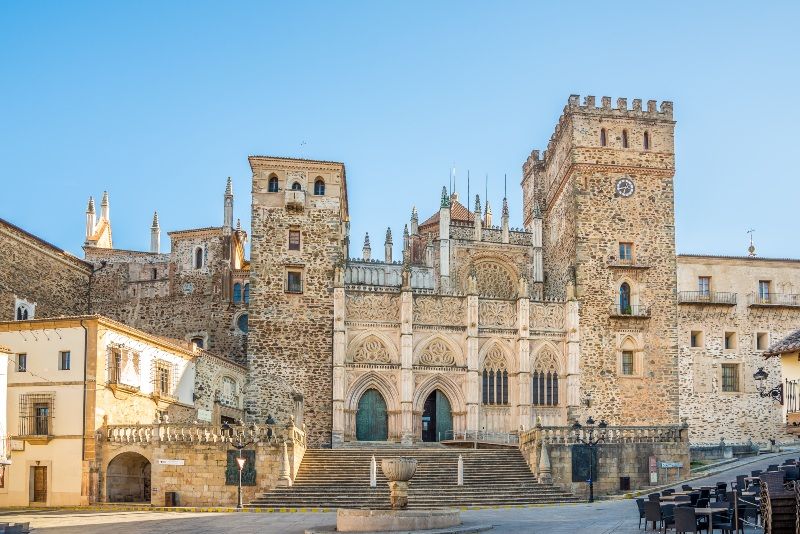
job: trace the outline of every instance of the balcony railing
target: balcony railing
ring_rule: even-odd
[[[761,293],[757,294],[749,294],[749,306],[777,306],[800,307],[800,294],[776,293]]]
[[[650,310],[649,306],[641,305],[637,305],[621,306],[617,304],[612,306],[610,314],[616,317],[650,317]]]
[[[692,291],[678,291],[678,302],[688,304],[708,304],[731,305],[735,305],[737,300],[737,294],[729,292]]]
[[[48,414],[47,416],[21,416],[19,419],[19,435],[25,437],[46,437],[52,435],[52,425],[51,418]]]

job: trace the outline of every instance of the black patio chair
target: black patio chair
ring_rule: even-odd
[[[675,489],[666,489],[661,492],[662,497],[663,496],[666,496],[671,495],[675,493]]]
[[[696,508],[696,505],[700,497],[700,493],[698,492],[693,492],[689,494],[690,498],[691,505]]]
[[[710,499],[711,494],[710,490],[704,489],[702,490],[700,490],[700,498]]]
[[[760,470],[752,470],[751,473],[751,477],[757,477],[764,471]]]
[[[778,470],[779,467],[778,464],[769,464],[767,470],[769,472],[779,471]]]
[[[737,475],[736,478],[735,489],[736,487],[737,492],[741,493],[746,487],[746,480],[745,482],[746,475]]]
[[[683,485],[682,486],[682,491],[692,491],[692,486],[685,484]]]
[[[694,508],[684,508],[680,507],[675,509],[674,513],[676,534],[695,533],[699,533],[704,527],[707,531],[707,525],[696,514]]]
[[[674,514],[677,507],[672,504],[661,506],[661,518],[663,529],[664,534],[666,534],[667,529],[675,525],[675,519]]]
[[[647,495],[648,499],[648,500],[652,502],[660,502],[661,495],[659,494],[661,493],[652,493]]]
[[[694,506],[696,508],[705,508],[709,506],[709,500],[708,498],[700,497],[696,502]]]
[[[680,495],[676,496],[673,502],[678,506],[687,506],[691,507],[691,497],[688,495]]]
[[[639,514],[639,527],[641,530],[641,524],[643,519],[645,519],[645,500],[642,498],[637,498],[636,501],[637,506]]]
[[[647,522],[653,522],[653,530],[657,530],[656,524],[662,521],[661,511],[661,507],[659,502],[653,500],[644,502],[645,518],[645,527],[647,526]]]

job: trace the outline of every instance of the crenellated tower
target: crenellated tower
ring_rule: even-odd
[[[587,96],[581,104],[578,95],[571,95],[543,156],[534,150],[523,167],[523,195],[525,227],[534,234],[542,232],[544,296],[577,303],[581,350],[568,353],[568,398],[571,416],[603,418],[613,424],[674,424],[678,422],[676,280],[674,214],[674,127],[672,102],[648,101],[644,109],[641,100],[618,99],[614,108],[610,97],[603,97],[597,107],[595,97]]]

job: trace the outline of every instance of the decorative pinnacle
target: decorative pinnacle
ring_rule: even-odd
[[[491,214],[492,212],[489,201],[487,199],[485,206],[485,213]]]
[[[109,202],[109,198],[108,193],[107,191],[104,191],[103,196],[101,202],[101,206],[108,206]]]
[[[755,230],[753,229],[752,229],[747,232],[750,236],[750,243],[748,249],[748,254],[751,258],[756,256],[756,248],[753,241],[753,234]]]
[[[389,227],[387,227],[386,235],[385,240],[385,244],[392,244],[392,235],[391,228]]]
[[[409,235],[408,226],[409,225],[405,224],[403,234],[406,239]]]
[[[231,177],[227,177],[227,181],[225,193],[226,196],[232,196],[232,181]]]
[[[441,202],[441,206],[442,208],[446,208],[450,207],[450,202],[449,197],[447,193],[447,188],[443,185],[442,191]]]
[[[159,222],[158,215],[157,211],[154,211],[154,214],[151,228],[159,228]]]
[[[87,209],[87,213],[95,213],[95,206],[94,201],[92,196],[90,196],[89,199]]]
[[[412,206],[412,210],[411,217],[412,220],[417,220],[418,218],[418,212],[416,207],[414,206]]]
[[[479,195],[476,195],[475,198],[475,212],[476,214],[480,214],[481,212],[481,205]]]
[[[366,249],[370,249],[370,242],[368,233],[365,234],[364,247]]]
[[[506,217],[506,219],[509,215],[509,210],[508,205],[507,198],[503,197],[502,213],[502,217]]]
[[[236,230],[239,231],[241,231],[241,222],[239,218],[237,218]]]

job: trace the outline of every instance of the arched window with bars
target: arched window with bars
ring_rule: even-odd
[[[484,368],[482,374],[482,403],[485,405],[508,405],[508,373],[505,355],[500,347],[495,344],[488,352],[484,364]]]
[[[539,355],[534,363],[532,375],[532,404],[539,406],[559,406],[559,380],[557,359],[554,353],[549,350],[545,350]]]

